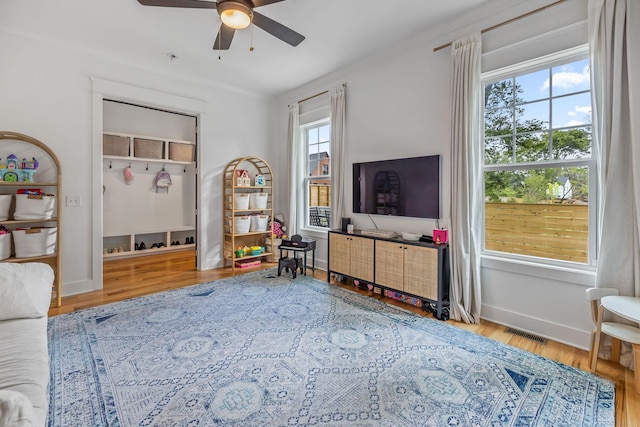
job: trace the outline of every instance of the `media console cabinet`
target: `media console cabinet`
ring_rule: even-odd
[[[448,320],[449,280],[448,244],[434,244],[417,241],[407,241],[398,237],[389,239],[365,235],[356,230],[352,233],[332,229],[329,233],[329,250],[328,255],[329,263],[327,281],[329,281],[332,273],[337,274],[368,283],[382,290],[390,290],[418,298],[422,301],[423,308],[431,307],[431,303],[435,303],[435,316],[441,320]]]

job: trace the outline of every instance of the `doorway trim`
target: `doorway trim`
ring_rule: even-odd
[[[201,141],[206,139],[204,121],[206,106],[205,101],[180,96],[159,91],[107,80],[92,77],[92,195],[92,250],[92,288],[85,291],[103,289],[103,259],[102,255],[103,237],[103,204],[102,189],[103,183],[102,168],[103,103],[105,99],[125,102],[187,114],[197,118],[196,149],[196,229],[201,236],[206,233],[201,216],[201,201],[202,175],[200,171],[200,153]],[[202,259],[201,255],[203,242],[198,236],[196,240],[196,269],[201,270]]]

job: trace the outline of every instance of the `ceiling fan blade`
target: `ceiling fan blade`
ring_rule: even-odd
[[[252,2],[256,8],[259,7],[283,1],[285,0],[252,0]]]
[[[213,50],[228,50],[230,47],[235,31],[236,30],[225,25],[221,24],[219,31],[213,46]]]
[[[293,46],[296,46],[302,42],[305,38],[304,36],[281,24],[255,11],[253,13],[253,24],[283,41]]]
[[[209,1],[187,0],[138,0],[139,3],[146,6],[178,7],[179,8],[191,8],[212,9],[216,9],[218,3]]]

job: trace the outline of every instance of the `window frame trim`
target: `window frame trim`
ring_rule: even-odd
[[[494,264],[502,262],[509,263],[523,263],[551,268],[564,268],[576,271],[594,272],[598,263],[598,209],[599,197],[597,193],[598,171],[597,167],[599,159],[595,158],[592,138],[592,154],[590,158],[570,159],[553,159],[534,162],[527,162],[500,164],[485,164],[484,151],[484,106],[480,112],[480,119],[482,135],[483,152],[481,168],[483,177],[483,201],[485,197],[484,190],[484,172],[490,172],[508,170],[518,170],[541,169],[581,166],[586,166],[589,171],[589,235],[587,241],[588,260],[584,264],[570,261],[494,251],[485,249],[485,205],[483,205],[480,235],[482,244],[481,257],[493,260]],[[588,43],[572,48],[563,50],[529,60],[481,73],[480,80],[483,90],[487,84],[522,75],[585,59],[590,59]],[[560,129],[549,128],[549,132]],[[553,96],[551,91],[549,97]]]
[[[333,182],[331,175],[309,176],[309,147],[308,130],[314,128],[318,128],[326,124],[331,126],[331,116],[327,117],[299,125],[300,138],[299,140],[302,145],[303,153],[305,164],[304,170],[300,170],[301,176],[301,182],[303,185],[301,189],[302,194],[296,195],[304,208],[299,213],[298,219],[300,226],[299,228],[306,231],[319,232],[328,232],[331,227],[314,226],[309,223],[310,214],[309,213],[309,183],[311,179],[325,178],[329,178],[332,186]]]

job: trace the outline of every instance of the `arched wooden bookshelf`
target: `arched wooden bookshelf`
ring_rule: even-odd
[[[224,240],[223,251],[225,265],[230,261],[233,271],[244,263],[265,260],[270,257],[273,262],[273,255],[274,241],[271,226],[273,222],[273,178],[270,166],[262,159],[250,156],[235,159],[225,167],[223,181],[223,236]],[[241,222],[246,221],[247,216],[253,222],[252,216],[258,216],[267,222],[266,228],[258,227],[256,231],[250,224],[250,230],[239,230],[242,226]],[[264,196],[267,203],[258,207],[237,202],[245,197],[252,197],[256,195]],[[258,254],[251,253],[237,256],[236,252],[239,247],[263,246],[266,250]],[[256,177],[259,175],[263,181],[256,183]]]
[[[40,188],[55,195],[55,205],[53,217],[46,219],[13,219],[12,214],[14,207],[10,208],[10,215],[8,219],[0,222],[4,226],[12,231],[22,228],[56,227],[55,245],[53,253],[49,255],[26,257],[16,257],[14,245],[12,243],[11,256],[0,261],[1,262],[43,262],[49,264],[53,268],[55,276],[53,285],[52,302],[57,308],[61,305],[62,291],[61,246],[60,242],[62,233],[61,226],[61,170],[60,163],[56,155],[47,145],[32,137],[19,133],[7,131],[0,131],[0,165],[6,166],[6,159],[8,155],[13,154],[20,158],[35,158],[39,161],[39,165],[33,177],[33,182],[18,181],[12,182],[0,181],[0,195],[15,194],[20,188]],[[0,178],[4,175],[0,168]]]

